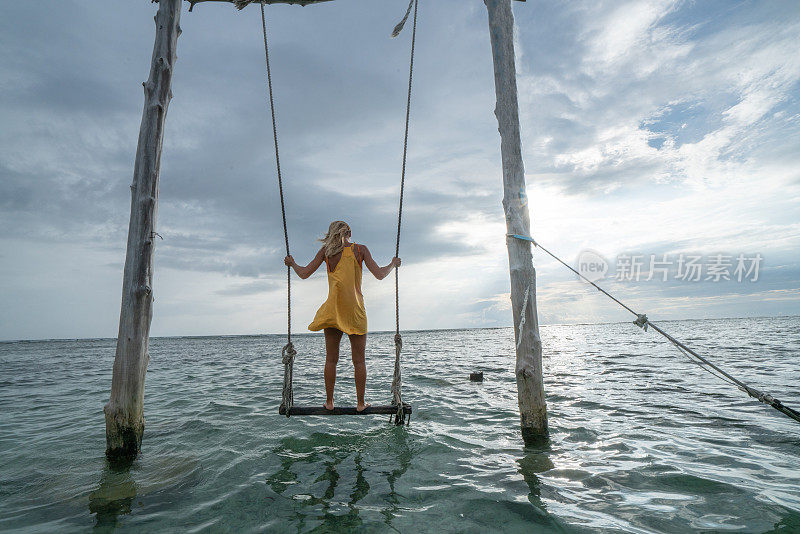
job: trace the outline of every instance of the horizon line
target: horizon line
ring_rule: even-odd
[[[176,335],[150,336],[151,339],[211,338],[222,337],[253,337],[284,336],[284,332],[278,333],[225,334],[189,335]],[[769,315],[734,317],[705,317],[659,320],[658,322],[670,322],[714,320],[779,318],[800,317],[800,314],[789,314],[787,315]],[[30,342],[102,340],[113,340],[117,337],[83,337],[81,338],[42,338],[20,339],[0,339],[0,344],[7,343]],[[513,324],[504,326],[466,327],[423,329],[410,329],[400,330],[404,332],[444,332],[451,331],[497,329],[513,328]],[[579,326],[633,323],[633,321],[603,321],[597,322],[554,323],[540,324],[539,327],[560,326]],[[320,334],[313,332],[294,333],[293,336],[312,336]],[[394,332],[391,330],[379,330],[375,331],[368,331],[368,334],[381,334]]]

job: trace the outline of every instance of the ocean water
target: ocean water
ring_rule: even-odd
[[[282,379],[281,336],[152,339],[145,400],[146,429],[141,457],[128,469],[114,469],[105,462],[103,405],[108,399],[114,340],[71,340],[0,343],[0,530],[26,532],[428,532],[800,532],[800,425],[704,372],[655,333],[642,331],[630,323],[541,327],[551,438],[546,446],[525,449],[520,439],[511,329],[410,332],[404,334],[404,396],[415,408],[410,427],[394,427],[386,417],[282,417],[277,414]],[[661,322],[660,326],[748,383],[800,409],[800,317]],[[321,335],[301,335],[295,339],[299,354],[295,370],[295,404],[320,404],[323,400]],[[393,362],[392,333],[369,334],[367,400],[387,403]],[[344,340],[335,400],[341,405],[354,403],[353,375]],[[484,370],[484,383],[468,382],[469,372]]]

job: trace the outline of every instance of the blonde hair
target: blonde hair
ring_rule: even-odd
[[[348,224],[343,221],[335,221],[330,224],[327,234],[320,240],[322,242],[326,257],[334,256],[343,250],[345,242],[345,238],[350,236],[351,230]]]

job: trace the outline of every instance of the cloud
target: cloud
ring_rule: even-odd
[[[592,8],[576,9],[570,14],[583,31],[571,32],[573,40],[563,47],[542,47],[555,55],[561,65],[579,65],[579,69],[563,69],[557,78],[545,68],[527,71],[520,85],[526,97],[529,121],[534,126],[532,146],[538,150],[539,157],[528,161],[553,163],[530,170],[546,172],[548,179],[556,179],[572,194],[584,189],[610,192],[633,180],[647,178],[678,181],[695,188],[722,184],[751,174],[753,169],[742,155],[750,152],[755,144],[767,144],[776,132],[765,116],[790,97],[800,74],[798,56],[790,52],[798,32],[797,16],[760,22],[758,13],[697,14],[687,3],[629,2],[613,9],[601,3]],[[688,114],[689,129],[684,121],[666,129],[665,117],[676,118]],[[543,43],[561,29],[558,25],[540,32]],[[530,111],[548,109],[547,113],[532,116]]]
[[[258,294],[273,291],[280,288],[280,284],[276,281],[272,280],[257,280],[251,282],[236,284],[223,289],[217,290],[217,294],[224,296],[240,296]]]
[[[795,252],[799,243],[800,57],[796,53],[800,14],[776,4],[706,4],[680,1],[578,2],[564,4],[530,2],[515,4],[519,99],[533,234],[565,259],[591,247],[610,257],[625,251],[659,254],[685,251],[762,253],[767,260],[762,285],[746,294],[741,286],[654,284],[640,289],[622,285],[647,309],[659,302],[676,303],[663,314],[690,313],[678,303],[698,299],[697,313],[730,315],[737,303],[769,313],[799,312],[790,295],[800,279]],[[9,4],[0,25],[0,224],[6,236],[0,250],[1,288],[23,312],[0,320],[0,338],[27,336],[113,335],[125,249],[133,163],[153,36],[153,4],[131,2],[100,14],[78,2],[62,2],[43,12],[24,3]],[[156,262],[157,310],[153,333],[182,334],[275,331],[283,327],[284,246],[258,12],[210,2],[184,13],[162,159]],[[348,219],[358,242],[367,243],[380,262],[394,255],[410,33],[387,38],[405,6],[356,0],[308,7],[270,6],[268,15],[279,137],[291,250],[299,262],[312,256],[330,220]],[[419,23],[401,247],[404,313],[410,328],[510,325],[499,141],[494,115],[494,82],[484,6],[449,0],[428,5]],[[536,251],[542,323],[618,319],[606,304],[588,296],[564,268]],[[63,318],[72,295],[54,286],[46,304],[56,311],[41,323],[32,304],[37,279],[58,278],[65,258],[80,265],[82,280],[97,284],[79,326]],[[365,278],[372,328],[393,325],[393,287]],[[325,293],[323,274],[296,288],[299,327]]]

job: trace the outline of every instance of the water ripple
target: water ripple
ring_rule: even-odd
[[[105,463],[102,406],[107,399],[114,348],[113,340],[74,340],[0,344],[0,530],[39,531],[205,531],[526,532],[664,532],[689,531],[800,532],[800,430],[796,424],[705,373],[657,337],[627,324],[555,326],[542,327],[551,440],[542,448],[526,449],[520,444],[512,336],[510,329],[405,333],[404,395],[416,408],[410,428],[393,427],[386,418],[285,418],[277,414],[281,385],[280,336],[153,339],[146,394],[146,428],[142,455],[130,468],[117,470]],[[783,318],[666,322],[669,330],[732,371],[791,405],[800,405],[799,318]],[[323,400],[321,336],[296,337],[295,400],[305,405]],[[389,400],[393,350],[392,334],[370,334],[367,398],[382,403]],[[354,397],[352,365],[343,356],[337,381],[337,403],[350,404]],[[469,372],[484,370],[484,383],[469,382]]]

